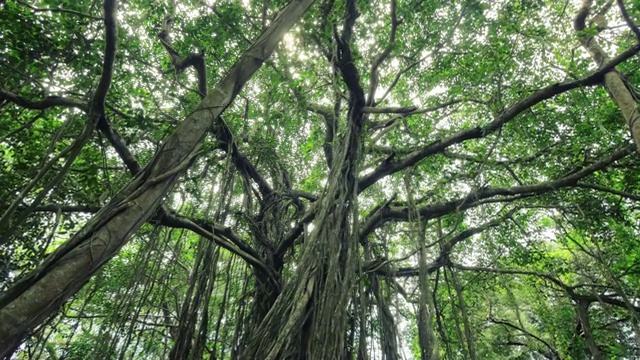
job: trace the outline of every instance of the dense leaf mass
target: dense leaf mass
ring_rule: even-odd
[[[640,1],[341,0],[226,0],[172,1],[7,0],[0,3],[0,359],[631,359],[640,357],[640,182],[640,115],[638,111],[640,31]]]

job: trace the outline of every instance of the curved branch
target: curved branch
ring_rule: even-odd
[[[487,125],[463,130],[429,144],[401,159],[381,164],[371,173],[359,181],[358,191],[361,192],[382,178],[402,170],[415,164],[427,157],[440,153],[451,146],[472,139],[482,138],[496,131],[524,111],[541,102],[547,100],[567,91],[581,87],[597,85],[602,81],[604,75],[613,69],[618,64],[634,56],[640,49],[640,44],[636,44],[625,51],[591,74],[579,80],[553,84],[539,90],[508,108]]]
[[[583,182],[579,182],[574,186],[581,188],[590,189],[598,191],[610,193],[616,195],[632,200],[636,201],[640,201],[640,195],[629,193],[615,189],[596,184],[592,184]]]
[[[55,96],[51,96],[39,101],[35,101],[29,100],[7,91],[0,89],[0,101],[6,100],[14,103],[19,106],[29,109],[40,110],[45,110],[54,107],[76,108],[86,113],[90,110],[88,105],[84,102],[75,99]],[[120,135],[111,124],[107,116],[102,116],[98,121],[97,126],[102,132],[112,145],[132,174],[134,175],[141,170],[141,167],[133,155]]]
[[[636,24],[633,21],[628,13],[623,1],[624,0],[617,0],[617,3],[620,10],[621,14],[628,26],[635,36],[638,41],[640,41],[640,30]]]
[[[176,228],[181,228],[190,230],[208,239],[213,241],[218,245],[237,255],[248,263],[266,274],[273,277],[273,272],[264,262],[260,260],[260,256],[256,252],[234,233],[231,229],[208,223],[204,221],[194,221],[165,212],[165,213],[159,216],[160,224]],[[218,236],[219,235],[224,235],[224,237]]]
[[[100,79],[90,105],[90,117],[92,112],[98,116],[102,116],[104,112],[106,97],[112,81],[116,52],[117,33],[116,18],[116,14],[117,0],[105,0],[103,5],[104,13],[105,35],[105,44],[103,65]]]
[[[73,163],[91,137],[96,126],[104,116],[105,99],[111,84],[116,51],[117,32],[116,21],[116,14],[117,0],[105,0],[103,4],[105,31],[105,41],[104,58],[101,76],[97,88],[89,105],[88,120],[82,131],[72,144],[67,147],[57,155],[45,163],[28,185],[24,187],[0,218],[0,229],[4,229],[4,234],[0,239],[0,243],[6,243],[11,239],[14,232],[18,229],[33,210],[65,176]],[[12,227],[6,229],[14,212],[25,198],[54,164],[61,156],[67,156],[63,166],[53,178],[42,186],[39,192],[35,197],[30,206],[26,208],[18,219],[14,222]]]
[[[627,145],[599,161],[554,181],[550,181],[533,185],[517,186],[506,188],[495,188],[489,187],[470,192],[467,196],[441,203],[425,206],[418,209],[420,215],[426,219],[430,219],[456,211],[466,210],[480,205],[494,197],[502,196],[494,200],[498,202],[508,202],[523,196],[539,195],[565,187],[574,186],[579,180],[600,170],[632,153],[635,145]],[[409,216],[408,207],[390,207],[379,211],[368,219],[363,226],[363,234],[368,234],[386,222],[393,220],[408,220]]]
[[[86,112],[88,108],[86,103],[75,99],[56,96],[49,96],[39,101],[35,101],[29,100],[11,92],[0,89],[0,101],[8,101],[24,108],[36,110],[43,110],[54,107],[76,108]]]
[[[499,320],[492,317],[488,319],[490,322],[508,327],[517,330],[521,332],[527,336],[532,338],[540,342],[550,350],[553,354],[555,359],[561,359],[561,356],[559,354],[548,342],[523,328],[517,326],[503,320]]]
[[[452,238],[441,248],[439,256],[431,263],[427,265],[427,272],[432,273],[441,267],[446,265],[450,262],[449,257],[451,252],[456,244],[488,229],[494,227],[496,227],[511,217],[518,209],[516,208],[511,210],[504,215],[491,221],[485,223],[477,227],[471,228],[461,232]],[[381,275],[401,277],[415,276],[419,275],[419,267],[408,267],[392,270],[385,262],[384,266],[372,266],[363,268],[363,272],[374,272]]]
[[[200,53],[191,53],[183,57],[175,50],[173,48],[171,44],[171,32],[173,21],[173,17],[170,15],[166,15],[163,21],[162,30],[158,35],[159,40],[169,55],[171,63],[173,66],[176,74],[180,74],[189,67],[193,67],[196,71],[198,80],[198,92],[201,99],[205,97],[207,93],[206,66],[206,63],[204,59],[205,54],[203,49]]]

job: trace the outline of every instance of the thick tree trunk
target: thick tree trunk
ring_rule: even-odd
[[[285,285],[273,306],[253,335],[242,354],[242,359],[339,359],[344,350],[349,317],[348,307],[355,281],[355,275],[359,259],[358,252],[358,241],[357,174],[362,152],[362,131],[364,123],[363,108],[365,103],[363,91],[359,83],[359,74],[354,64],[348,47],[350,32],[357,17],[354,0],[347,1],[347,13],[344,32],[340,42],[336,65],[350,90],[350,102],[346,129],[335,147],[332,166],[324,192],[318,203],[313,230],[303,243],[297,267],[297,277]]]
[[[164,144],[149,165],[123,189],[74,236],[51,255],[34,271],[10,288],[0,300],[0,358],[9,356],[26,335],[59,309],[64,302],[80,290],[96,271],[113,257],[135,232],[152,216],[181,174],[192,162],[199,153],[200,142],[213,125],[215,120],[230,104],[250,78],[273,51],[282,37],[304,13],[314,0],[297,0],[289,4],[243,55],[216,87],[203,100],[200,106],[182,122]]]

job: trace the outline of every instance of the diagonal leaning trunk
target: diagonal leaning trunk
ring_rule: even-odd
[[[638,111],[638,104],[635,97],[632,93],[622,76],[617,70],[613,69],[605,74],[603,82],[610,95],[622,113],[638,151],[640,151],[640,114]],[[580,34],[586,27],[585,22],[591,10],[592,0],[583,0],[582,4],[574,20],[574,28],[578,34],[581,44],[588,52],[595,64],[599,67],[606,63],[610,60],[608,55],[596,40],[595,36],[590,35],[588,36]],[[598,14],[604,16],[610,5],[610,3]]]
[[[27,334],[58,310],[63,303],[80,290],[97,270],[112,258],[136,231],[153,215],[182,173],[198,155],[201,141],[212,128],[215,119],[227,108],[251,77],[271,54],[283,36],[301,17],[314,0],[294,0],[284,8],[270,26],[265,30],[203,101],[176,129],[163,145],[148,166],[125,187],[76,234],[52,254],[36,269],[11,287],[0,299],[0,358],[9,357]]]

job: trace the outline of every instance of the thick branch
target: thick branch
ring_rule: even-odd
[[[416,112],[417,108],[413,106],[409,107],[386,107],[382,108],[376,107],[364,107],[363,110],[364,113],[379,114],[406,114]]]
[[[348,88],[350,96],[349,122],[356,122],[356,127],[361,128],[363,119],[362,114],[362,109],[365,104],[365,99],[364,92],[360,83],[360,76],[353,59],[350,44],[352,32],[356,20],[359,16],[355,0],[347,0],[345,20],[343,32],[341,37],[336,36],[337,50],[337,55],[335,61],[335,65],[339,70],[343,80]]]
[[[214,132],[217,138],[221,143],[219,147],[221,150],[226,151],[231,155],[232,161],[239,172],[244,176],[254,180],[258,185],[260,191],[263,196],[267,196],[273,192],[270,186],[258,172],[254,165],[245,156],[241,154],[233,138],[231,131],[221,117],[216,122],[216,128]],[[199,94],[201,98],[205,97],[207,92],[206,71],[204,57],[204,52],[197,54],[190,54],[183,58],[171,45],[171,33],[173,18],[171,15],[166,15],[163,24],[163,29],[158,35],[161,43],[169,55],[171,62],[175,69],[176,73],[180,73],[192,65],[198,74],[198,82]]]

